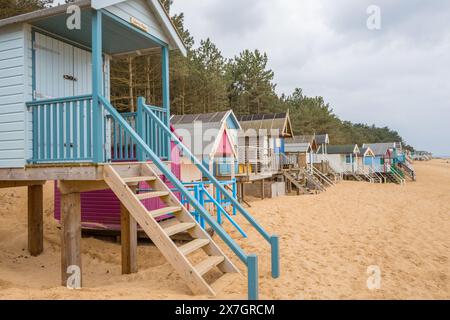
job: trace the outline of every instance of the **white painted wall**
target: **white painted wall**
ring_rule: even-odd
[[[26,132],[25,101],[27,94],[26,65],[25,62],[26,53],[25,48],[25,39],[26,35],[24,30],[23,25],[14,25],[0,30],[0,167],[23,167],[25,163],[26,152],[25,133]]]

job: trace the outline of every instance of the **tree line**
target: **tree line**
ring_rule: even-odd
[[[232,109],[237,115],[285,112],[289,110],[295,135],[329,133],[332,144],[370,143],[399,141],[405,143],[398,132],[389,128],[341,120],[334,112],[331,106],[321,97],[307,97],[299,87],[288,95],[276,93],[276,84],[274,80],[274,71],[268,67],[269,58],[267,54],[258,50],[245,50],[230,59],[225,58],[219,49],[210,38],[200,40],[197,46],[194,38],[184,24],[184,13],[171,15],[172,20],[185,44],[188,53],[186,58],[177,52],[171,53],[170,64],[171,113],[178,114],[207,113]],[[137,96],[144,96],[149,104],[162,105],[161,56],[159,51],[148,51],[130,56],[114,57],[111,62],[111,101],[121,111],[135,111]],[[0,18],[6,17],[36,10],[51,5],[52,0],[0,0],[1,8]],[[160,0],[169,14],[173,0]]]

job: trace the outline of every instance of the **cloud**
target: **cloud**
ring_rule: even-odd
[[[345,0],[341,1],[325,0],[280,1],[264,0],[245,1],[239,0],[220,1],[216,0],[175,0],[173,12],[185,12],[187,27],[198,41],[209,36],[227,57],[232,57],[245,49],[259,49],[268,53],[271,67],[275,72],[278,92],[290,93],[296,87],[301,87],[307,95],[323,95],[341,118],[357,122],[374,123],[380,126],[387,125],[399,131],[407,141],[420,148],[443,154],[450,154],[450,147],[446,141],[450,135],[450,83],[449,79],[450,59],[450,1],[428,0]],[[366,28],[367,6],[377,4],[381,10],[381,31],[371,31]]]

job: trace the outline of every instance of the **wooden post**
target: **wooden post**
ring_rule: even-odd
[[[67,285],[67,281],[74,271],[73,268],[78,268],[80,280],[80,287],[81,285],[81,210],[80,193],[71,193],[69,194],[61,194],[61,224],[62,228],[61,233],[61,278],[63,287]],[[69,266],[71,271],[67,274]]]
[[[263,178],[261,181],[261,200],[264,200],[265,199],[264,186],[265,188],[264,180]]]
[[[33,185],[28,187],[28,250],[32,256],[36,256],[40,255],[43,251],[43,185]]]
[[[129,274],[136,273],[138,269],[137,264],[137,224],[135,220],[130,213],[122,203],[121,205],[121,241],[122,263],[122,274]]]

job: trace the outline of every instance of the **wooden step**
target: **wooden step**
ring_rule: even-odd
[[[211,240],[207,239],[196,239],[186,244],[179,247],[179,250],[186,256],[192,253],[209,244]]]
[[[210,271],[213,268],[220,264],[220,263],[224,261],[224,257],[222,256],[211,256],[201,262],[195,266],[196,271],[201,275],[203,275]]]
[[[136,176],[138,177],[133,177],[123,178],[124,182],[128,184],[143,182],[149,182],[157,180],[155,176]]]
[[[176,234],[184,232],[195,227],[197,225],[194,223],[181,223],[164,229],[165,233],[169,236],[172,236]]]
[[[151,192],[138,194],[135,196],[140,200],[144,200],[158,198],[165,197],[169,196],[169,192],[161,191],[155,191]]]
[[[157,218],[162,216],[170,214],[174,214],[180,212],[182,208],[180,207],[165,207],[167,208],[156,209],[158,210],[149,211],[149,213],[153,218]]]

